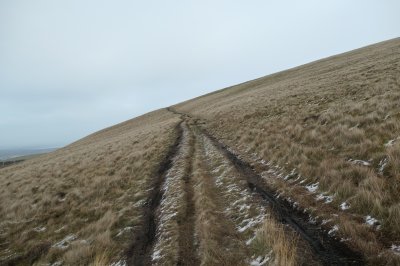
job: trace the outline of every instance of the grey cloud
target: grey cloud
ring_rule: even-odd
[[[0,111],[4,117],[0,122],[0,148],[31,146],[62,146],[95,131],[152,110],[231,85],[331,55],[399,36],[400,31],[399,2],[394,0],[374,1],[348,0],[266,1],[166,1],[90,0],[86,1],[14,0],[0,2]]]

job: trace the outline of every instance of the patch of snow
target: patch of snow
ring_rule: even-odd
[[[308,191],[312,193],[315,193],[319,186],[319,182],[305,186]]]
[[[339,226],[337,225],[333,226],[332,228],[328,233],[329,235],[333,235],[339,230]]]
[[[126,227],[122,229],[121,229],[116,236],[118,237],[126,233],[131,231],[133,228],[134,227]]]
[[[329,195],[319,194],[318,196],[317,194],[316,200],[318,201],[325,200],[323,201],[327,204],[332,202],[333,200],[333,196]]]
[[[251,228],[257,225],[262,223],[264,219],[264,214],[262,214],[258,216],[253,218],[245,219],[243,221],[244,225],[242,226],[238,226],[238,232],[242,233],[250,228]]]
[[[248,246],[251,245],[251,244],[254,240],[256,237],[257,236],[253,236],[253,237],[246,241],[246,245]]]
[[[370,226],[380,225],[379,224],[381,223],[378,220],[369,215],[365,217],[365,223],[369,225]]]
[[[390,140],[386,143],[384,145],[385,147],[389,147],[393,146],[397,139],[394,139]]]
[[[145,205],[146,204],[146,200],[144,199],[140,199],[142,200],[139,200],[135,203],[132,205],[135,207],[141,207]]]
[[[127,264],[125,260],[119,260],[121,261],[114,262],[111,264],[109,265],[112,266],[127,266]]]
[[[348,160],[348,161],[353,164],[357,165],[366,166],[371,166],[371,163],[367,161],[361,160],[355,159],[357,160],[351,159]]]
[[[55,233],[59,233],[66,228],[64,227],[66,226],[62,226],[62,227],[54,231]]]
[[[53,245],[53,247],[61,249],[67,249],[72,241],[76,240],[78,238],[74,235],[72,234],[67,236],[62,240]]]
[[[48,229],[44,226],[40,227],[38,227],[34,228],[34,231],[40,233],[45,231]]]
[[[252,260],[250,263],[251,266],[262,266],[266,264],[271,258],[270,259],[270,255],[269,255],[262,257],[263,256],[258,256],[257,258]]]
[[[156,261],[160,259],[161,258],[161,254],[160,250],[157,250],[153,252],[152,257],[152,261]]]
[[[323,220],[321,224],[324,225],[328,223],[334,221],[331,219],[325,219],[327,220]]]
[[[317,224],[317,217],[313,217],[312,215],[309,215],[309,223],[312,224]]]
[[[63,263],[63,261],[57,261],[55,262],[49,265],[52,266],[61,266]]]
[[[378,169],[381,174],[384,172],[385,168],[387,165],[389,161],[390,160],[386,157],[380,161],[379,165],[379,169]]]
[[[394,245],[394,243],[391,247],[391,249],[395,254],[400,255],[400,245]]]
[[[267,173],[274,174],[276,173],[276,171],[272,169],[269,169],[268,168]]]
[[[341,210],[346,210],[350,209],[350,205],[348,203],[344,202],[340,205]]]
[[[286,180],[290,179],[296,176],[297,174],[296,173],[296,169],[294,169],[296,168],[292,169],[292,171],[282,179]]]
[[[239,209],[240,213],[241,211],[250,209],[250,206],[245,204],[241,205],[240,205]]]

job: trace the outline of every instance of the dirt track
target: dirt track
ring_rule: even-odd
[[[195,184],[198,180],[193,180],[195,158],[202,167],[203,176],[210,176],[207,189],[215,196],[211,196],[214,207],[213,215],[220,218],[213,220],[212,214],[200,223],[214,222],[214,227],[226,227],[226,236],[215,240],[228,251],[225,256],[230,256],[235,253],[241,254],[230,263],[236,265],[241,265],[248,263],[246,239],[255,232],[248,224],[260,225],[265,215],[265,209],[272,210],[272,216],[281,223],[287,225],[287,229],[298,235],[304,244],[305,256],[309,256],[313,264],[332,265],[363,265],[363,258],[357,253],[351,250],[344,244],[317,226],[308,222],[308,217],[302,212],[293,208],[285,199],[275,197],[276,193],[268,188],[249,163],[243,161],[221,142],[198,125],[198,121],[185,114],[168,109],[172,112],[181,116],[182,122],[177,129],[177,140],[167,157],[161,165],[148,201],[144,207],[143,227],[135,231],[136,238],[128,252],[129,265],[161,265],[165,264],[186,265],[198,265],[204,262],[202,253],[208,240],[203,237],[196,219],[202,206],[197,206],[195,198]],[[243,206],[238,209],[234,202],[243,201],[251,212],[244,214],[245,219],[239,216]],[[224,179],[219,176],[227,174],[235,178]],[[255,213],[253,217],[249,217],[249,213]],[[239,233],[232,229],[239,228]]]

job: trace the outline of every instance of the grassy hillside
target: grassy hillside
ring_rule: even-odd
[[[95,133],[64,148],[0,170],[0,265],[314,265],[400,265],[400,154],[400,39],[394,39],[234,86],[161,110],[156,111]]]
[[[166,111],[160,110],[104,130],[87,137],[67,147],[50,154],[41,156],[0,170],[0,262],[21,265],[30,265],[34,260],[39,266],[41,262],[63,262],[68,265],[83,265],[96,260],[104,260],[122,255],[129,244],[132,231],[141,221],[141,205],[147,199],[148,190],[152,185],[152,179],[156,174],[159,161],[163,160],[170,146],[175,140],[175,128],[179,120]]]
[[[400,238],[400,133],[400,39],[395,39],[322,60],[242,84],[174,106],[179,111],[203,120],[210,131],[239,154],[257,166],[258,161],[267,166],[265,178],[269,185],[275,187],[280,194],[290,198],[302,208],[307,209],[322,221],[329,221],[330,226],[339,225],[338,233],[345,239],[350,238],[351,244],[372,257],[384,253],[388,246],[395,245]],[[368,216],[377,220],[374,225],[368,226],[366,222]],[[311,194],[305,186],[314,184],[317,189]],[[271,172],[281,178],[270,177]]]

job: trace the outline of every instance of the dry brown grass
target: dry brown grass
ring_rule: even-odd
[[[262,226],[258,231],[255,239],[253,243],[253,248],[257,251],[257,255],[266,256],[265,252],[269,250],[273,251],[269,255],[269,259],[266,265],[282,265],[291,266],[300,265],[300,261],[297,250],[298,240],[296,236],[292,235],[289,236],[282,224],[278,224],[275,220],[271,218],[266,218]],[[311,261],[308,261],[307,265],[311,265]]]
[[[236,232],[234,224],[224,214],[224,203],[217,193],[214,182],[213,177],[208,173],[202,148],[201,142],[197,142],[193,171],[194,195],[196,214],[195,228],[199,243],[199,256],[201,259],[201,265],[240,265],[244,263],[244,251],[243,244],[239,236]],[[201,141],[198,135],[197,140]]]
[[[252,194],[248,187],[246,179],[208,139],[199,133],[196,163],[194,178],[196,182],[195,192],[196,196],[197,227],[200,245],[202,265],[242,265],[265,262],[269,265],[299,265],[295,258],[297,253],[297,242],[295,237],[291,238],[287,237],[288,233],[284,231],[283,226],[278,226],[269,215],[269,211],[262,199]]]
[[[101,265],[105,261],[118,260],[132,240],[131,228],[140,224],[141,218],[141,207],[147,197],[147,191],[155,175],[159,164],[176,138],[174,129],[180,119],[163,109],[134,119],[96,133],[53,153],[29,160],[23,163],[0,170],[0,261],[8,261],[13,258],[21,257],[20,264],[27,264],[26,254],[45,244],[49,247],[34,256],[37,263],[53,263],[61,260],[68,265]]]
[[[264,160],[271,166],[277,166],[283,178],[294,170],[294,174],[285,181],[268,179],[269,184],[294,199],[304,208],[313,207],[317,216],[329,218],[335,213],[343,217],[338,223],[349,222],[355,226],[361,225],[363,230],[346,237],[346,233],[340,228],[339,232],[344,238],[351,237],[350,244],[364,252],[368,259],[373,260],[379,256],[384,262],[382,254],[386,252],[385,246],[396,243],[400,236],[400,229],[396,221],[400,220],[399,203],[400,140],[400,38],[329,58],[242,84],[174,106],[179,111],[188,113],[205,121],[207,129],[251,162]],[[381,229],[372,228],[364,224],[366,215],[370,215],[380,221]],[[313,202],[318,193],[324,193],[333,196],[333,203]],[[316,194],[308,193],[303,185],[319,182],[319,187]],[[368,237],[363,237],[370,233],[376,235],[376,242],[369,243]],[[345,201],[351,206],[348,210],[342,211],[339,207]],[[303,193],[299,192],[294,186],[303,187]],[[354,159],[365,161],[367,166]],[[372,248],[366,248],[368,242]]]
[[[365,255],[369,264],[400,265],[400,256],[387,248],[397,243],[400,236],[400,134],[400,40],[396,39],[302,66],[252,81],[177,105],[175,109],[188,113],[206,122],[204,126],[214,135],[225,142],[263,174],[266,183],[279,192],[282,197],[289,197],[319,221],[328,230],[338,224],[337,236]],[[105,265],[123,259],[123,252],[132,240],[132,229],[142,224],[143,205],[147,199],[159,166],[176,138],[175,126],[181,121],[178,116],[164,110],[159,110],[96,133],[53,153],[37,157],[20,164],[0,169],[0,263],[12,261],[22,265],[62,262],[67,265]],[[180,223],[187,218],[188,200],[184,196],[192,185],[195,205],[194,222],[195,235],[187,237],[199,246],[200,258],[203,265],[240,265],[258,257],[276,265],[292,265],[304,263],[299,259],[302,243],[294,239],[290,232],[272,219],[264,205],[248,191],[246,180],[207,138],[198,134],[195,143],[189,129],[181,150],[170,171],[170,188],[164,191],[165,200],[156,216],[160,221],[154,251],[164,250],[160,264],[177,263],[182,235]],[[364,223],[367,214],[379,220],[379,224],[370,226]],[[323,195],[332,195],[332,203],[315,199]],[[309,193],[304,185],[318,184],[317,190]],[[183,181],[184,175],[192,175],[189,185]],[[342,211],[339,206],[345,202],[350,208]],[[193,175],[189,173],[188,165],[193,165]]]

